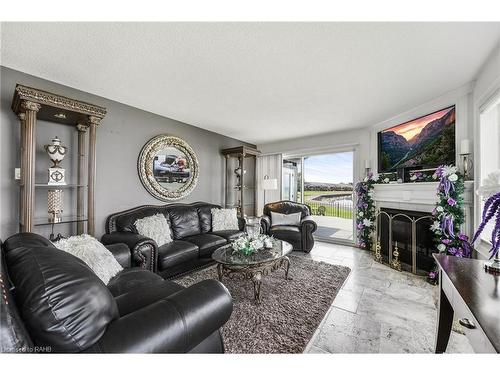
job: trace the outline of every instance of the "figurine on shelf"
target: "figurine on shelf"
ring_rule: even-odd
[[[242,172],[241,166],[238,166],[234,171],[234,172],[236,176],[237,180],[235,188],[239,190],[241,190],[244,188],[243,183],[243,177],[246,173],[248,171],[244,170]]]
[[[48,170],[48,185],[66,185],[65,178],[65,169],[60,167],[59,164],[64,158],[66,154],[67,150],[67,146],[62,146],[60,140],[57,136],[52,140],[52,144],[43,146],[45,150],[48,154],[53,164]]]

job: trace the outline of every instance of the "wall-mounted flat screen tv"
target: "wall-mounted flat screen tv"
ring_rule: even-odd
[[[393,172],[400,168],[412,167],[433,168],[443,164],[455,164],[455,105],[384,130],[378,133],[378,173]]]

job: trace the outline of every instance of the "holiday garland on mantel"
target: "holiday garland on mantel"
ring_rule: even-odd
[[[438,202],[433,212],[434,221],[430,228],[434,233],[434,239],[436,244],[437,250],[441,253],[458,257],[471,257],[472,253],[472,247],[469,242],[469,238],[465,234],[461,232],[460,228],[464,221],[463,197],[464,187],[464,180],[462,175],[457,171],[457,167],[450,165],[445,165],[438,167],[433,177],[439,180],[437,191]],[[428,274],[429,281],[433,282],[437,282],[437,266]]]
[[[374,177],[372,172],[369,172],[363,181],[356,183],[355,190],[357,197],[357,211],[356,222],[357,228],[358,246],[371,251],[372,245],[372,234],[375,218],[375,207],[373,199],[373,186],[377,181]]]

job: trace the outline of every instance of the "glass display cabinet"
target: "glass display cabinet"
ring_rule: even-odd
[[[245,146],[231,148],[221,150],[225,160],[224,181],[225,188],[224,203],[225,208],[236,208],[239,217],[252,216],[257,216],[256,193],[256,188],[257,184],[256,177],[256,164],[257,158],[261,153],[257,149]]]
[[[98,126],[107,113],[105,108],[34,88],[17,84],[15,88],[12,107],[20,122],[20,177],[19,181],[20,193],[19,232],[32,232],[37,227],[58,224],[76,224],[78,234],[85,233],[95,235],[95,191],[96,169],[96,139]],[[50,131],[62,138],[70,147],[60,146],[60,141],[56,136],[52,145],[42,146],[51,139],[37,139],[36,135],[40,126],[44,128],[44,134]],[[57,218],[48,216],[51,211],[50,205],[57,205],[60,212],[64,188],[65,205],[64,213],[69,213]],[[38,156],[45,147],[55,164],[49,171],[49,178],[47,183],[46,169],[50,164],[46,152],[41,163],[37,163]],[[65,161],[69,174],[57,165],[62,159],[66,155]],[[49,201],[49,209],[47,213],[47,190]],[[51,192],[60,194],[51,197]],[[63,153],[54,157],[55,152]],[[76,202],[76,212],[72,209]]]

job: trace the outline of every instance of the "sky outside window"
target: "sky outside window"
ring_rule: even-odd
[[[307,182],[332,183],[353,183],[353,152],[344,152],[340,153],[310,156],[304,159],[305,168],[304,169],[304,181]]]

